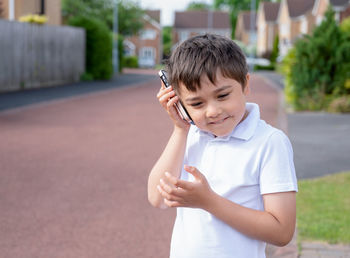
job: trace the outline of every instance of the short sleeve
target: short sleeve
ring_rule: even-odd
[[[293,191],[298,191],[297,182],[294,165],[293,158],[293,153],[292,146],[287,136],[281,131],[277,130],[271,134],[269,138],[264,146],[260,167],[260,193],[263,194]]]

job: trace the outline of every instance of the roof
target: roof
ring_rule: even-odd
[[[158,22],[159,24],[160,22],[160,10],[147,10],[144,12],[154,20]]]
[[[266,22],[276,22],[278,17],[279,7],[280,9],[280,3],[268,2],[263,2],[263,10]]]
[[[174,28],[195,28],[197,29],[210,27],[216,29],[231,29],[231,24],[229,14],[228,12],[220,11],[199,11],[193,11],[175,12],[175,17]],[[211,17],[212,14],[212,19]]]
[[[249,11],[244,11],[239,14],[244,17],[242,17],[243,19],[243,24],[244,30],[245,30],[249,31],[251,28],[251,12]],[[255,31],[257,29],[256,18],[256,12],[254,12],[254,15],[253,22],[255,26],[254,27]]]
[[[295,18],[303,15],[312,10],[315,2],[315,0],[287,0],[289,15],[291,18]]]
[[[330,3],[335,7],[341,7],[349,5],[350,1],[349,3],[349,0],[330,0]]]

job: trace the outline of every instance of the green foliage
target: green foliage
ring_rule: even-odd
[[[350,35],[350,17],[349,17],[345,19],[344,19],[340,25],[340,28],[342,32],[348,35]]]
[[[273,67],[276,63],[276,61],[279,54],[279,39],[278,35],[276,35],[273,43],[273,46],[270,58],[270,61]]]
[[[190,2],[187,7],[186,9],[187,11],[200,10],[208,10],[210,9],[210,5],[209,5],[205,2]]]
[[[71,17],[81,16],[89,18],[89,17],[93,17],[102,21],[107,25],[110,30],[114,29],[113,28],[113,12],[114,6],[113,4],[114,0],[62,0],[62,14],[64,21],[68,21]],[[118,30],[120,34],[125,35],[130,35],[135,34],[143,28],[142,17],[144,13],[142,9],[140,8],[136,2],[128,0],[118,0]]]
[[[119,72],[121,72],[123,68],[124,49],[124,43],[123,45],[124,39],[125,38],[121,35],[117,35],[118,39],[117,37],[118,43],[118,55],[119,65],[118,69],[119,67]]]
[[[86,73],[84,73],[80,76],[80,80],[83,81],[92,81],[93,80],[93,76],[91,74],[84,72]]]
[[[297,105],[296,100],[297,100],[293,83],[292,82],[292,68],[295,64],[296,63],[295,56],[295,48],[291,48],[288,52],[287,54],[282,61],[281,67],[281,71],[282,73],[285,77],[285,86],[284,90],[287,103],[291,104],[294,108]]]
[[[319,110],[326,109],[329,103],[334,97],[350,93],[349,89],[345,88],[347,78],[350,78],[350,42],[345,39],[344,35],[339,28],[334,19],[334,12],[330,8],[326,13],[324,21],[313,32],[312,36],[306,36],[295,43],[295,48],[294,53],[289,56],[287,54],[287,60],[283,62],[285,67],[286,83],[286,91],[287,101],[293,105],[294,109],[299,110]]]
[[[123,57],[122,65],[123,67],[134,68],[138,68],[138,58],[135,56],[130,56],[126,57]]]
[[[105,80],[111,78],[113,72],[112,59],[112,40],[110,32],[105,24],[99,20],[92,17],[88,18],[83,16],[79,17],[78,16],[70,19],[68,22],[69,25],[84,28],[86,32],[86,73],[90,74],[94,79],[101,79]]]
[[[254,69],[253,69],[254,71],[265,70],[271,70],[269,71],[275,70],[275,66],[271,64],[272,65],[254,65]]]
[[[350,95],[346,95],[334,99],[331,101],[328,107],[328,111],[334,113],[350,113]]]
[[[232,38],[236,37],[235,36],[235,32],[238,15],[240,11],[246,10],[250,10],[251,6],[251,0],[215,0],[214,3],[215,8],[220,8],[229,9],[230,11],[230,15],[232,27]],[[258,4],[259,0],[257,0],[257,2],[256,6],[258,6]]]
[[[172,44],[172,27],[170,26],[165,26],[162,31],[163,39],[163,56],[167,57],[170,56],[171,52]]]
[[[236,26],[238,15],[241,11],[250,10],[251,10],[251,6],[252,0],[215,0],[214,3],[214,7],[217,9],[223,9],[227,10],[228,9],[230,11],[230,15],[232,27],[232,37],[234,40]],[[257,10],[260,2],[262,1],[260,0],[255,0],[255,10]],[[267,1],[272,1],[270,0],[264,0]],[[279,1],[276,2],[280,2],[280,0]]]

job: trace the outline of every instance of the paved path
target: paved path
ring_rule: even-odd
[[[103,91],[90,90],[88,95],[75,94],[58,100],[0,112],[0,249],[1,257],[13,258],[70,257],[74,258],[105,257],[146,257],[155,258],[168,256],[172,225],[175,214],[174,210],[160,211],[153,208],[147,203],[146,188],[148,173],[164,146],[171,131],[171,124],[155,99],[159,86],[159,81],[155,74],[153,79],[149,77],[142,83],[133,82],[133,87],[116,88],[112,84]],[[286,115],[279,110],[281,102],[279,91],[259,76],[253,76],[252,81],[253,93],[249,100],[256,102],[263,107],[262,118],[286,131]],[[297,257],[295,239],[290,245],[282,249],[269,246],[268,257]]]

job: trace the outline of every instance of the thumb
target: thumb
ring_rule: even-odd
[[[192,166],[184,165],[184,169],[195,177],[195,179],[202,179],[203,175],[201,173],[197,168]]]

